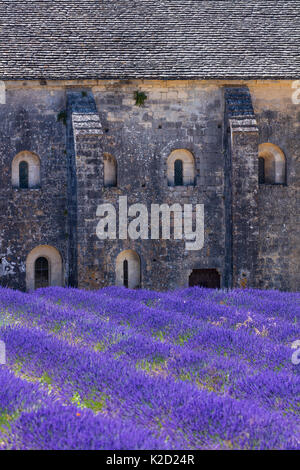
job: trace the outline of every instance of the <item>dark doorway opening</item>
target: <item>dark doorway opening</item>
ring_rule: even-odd
[[[35,289],[43,287],[49,287],[49,264],[47,259],[43,257],[41,257],[36,260],[35,265]]]
[[[189,286],[191,287],[196,286],[208,288],[220,288],[220,275],[216,269],[194,269],[191,274],[189,278]]]

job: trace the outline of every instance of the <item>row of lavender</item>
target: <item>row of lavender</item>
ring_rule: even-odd
[[[47,398],[40,403],[34,399],[31,408],[24,410],[19,404],[13,413],[0,404],[0,414],[15,418],[10,431],[3,440],[3,447],[69,448],[138,448],[297,448],[299,444],[299,370],[291,361],[290,343],[299,337],[299,295],[274,292],[244,291],[222,292],[195,288],[166,294],[110,288],[91,293],[70,289],[53,288],[39,291],[29,295],[2,289],[0,295],[0,309],[7,325],[0,327],[0,337],[6,342],[8,353],[8,366],[27,380],[36,380],[47,385]],[[113,426],[113,422],[119,431],[119,442],[113,442],[113,431],[108,442],[101,442],[101,426]],[[74,419],[80,430],[85,429],[81,421],[96,420],[94,426],[88,423],[86,432],[77,437]],[[83,436],[89,436],[89,429],[94,429],[93,439]],[[67,435],[66,425],[71,434],[67,440],[63,436]],[[59,406],[52,407],[55,400],[59,401]],[[30,428],[30,443],[26,437]],[[39,386],[45,394],[45,385]]]
[[[118,419],[112,419],[100,415],[96,415],[88,409],[79,409],[74,405],[66,405],[54,394],[48,393],[40,385],[31,383],[17,377],[11,372],[2,368],[0,372],[0,449],[24,450],[31,449],[64,449],[68,450],[85,449],[93,450],[102,449],[165,449],[166,447],[163,441],[153,438],[150,431],[141,427],[137,427],[135,423]]]

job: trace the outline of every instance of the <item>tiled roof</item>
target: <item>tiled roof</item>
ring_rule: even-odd
[[[0,79],[77,79],[90,78],[95,79],[110,78],[121,79],[134,78],[167,79],[246,78],[300,78],[300,0],[86,0],[0,0]]]

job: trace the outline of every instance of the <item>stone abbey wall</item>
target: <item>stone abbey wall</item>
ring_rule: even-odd
[[[103,81],[7,82],[6,105],[0,105],[0,284],[16,288],[26,289],[26,260],[30,252],[39,245],[54,247],[61,253],[64,283],[86,288],[97,288],[116,283],[116,259],[123,250],[134,250],[139,254],[141,265],[141,287],[163,289],[187,285],[192,269],[215,268],[220,272],[222,286],[246,286],[300,290],[299,261],[300,145],[298,136],[300,107],[292,103],[291,81],[232,82],[216,81]],[[99,240],[96,234],[98,204],[111,202],[117,209],[119,196],[128,196],[128,204],[143,203],[150,207],[151,203],[205,204],[205,244],[201,251],[186,251],[184,240]],[[281,148],[287,159],[287,185],[258,185],[258,144],[269,142]],[[30,189],[19,189],[12,186],[12,160],[22,151],[32,152],[40,157],[41,186]],[[195,158],[195,186],[168,186],[167,160],[172,150],[187,149]],[[113,158],[117,164],[117,187],[104,187],[104,162]],[[136,90],[144,91],[148,97],[143,107],[136,106],[133,95]]]
[[[300,291],[300,141],[299,137],[300,123],[300,104],[294,104],[290,96],[297,91],[291,87],[293,82],[267,81],[259,86],[249,87],[252,95],[253,105],[259,129],[259,143],[270,142],[278,146],[285,153],[287,174],[287,185],[260,185],[258,194],[259,216],[259,253],[258,288],[277,288],[296,291]]]
[[[67,264],[66,254],[67,236],[66,224],[67,170],[65,148],[65,127],[57,121],[57,115],[65,105],[65,93],[63,89],[52,91],[46,87],[33,87],[20,84],[20,86],[7,87],[5,105],[0,105],[0,175],[1,180],[0,191],[0,281],[2,285],[17,288],[26,289],[26,274],[25,269],[27,255],[38,245],[50,245],[56,247],[60,252],[64,260],[65,268]],[[26,189],[17,189],[12,186],[12,162],[15,156],[23,151],[30,151],[39,156],[41,164],[41,181],[40,188]]]
[[[89,157],[87,169],[85,157],[80,158],[78,180],[80,186],[78,206],[80,212],[78,222],[79,244],[83,254],[79,250],[79,285],[84,287],[111,284],[115,283],[115,263],[118,255],[122,250],[133,249],[141,256],[141,277],[143,287],[162,289],[186,284],[192,268],[218,268],[222,275],[224,251],[224,225],[222,137],[223,127],[222,90],[216,87],[208,88],[198,88],[193,86],[169,87],[154,83],[141,87],[148,97],[144,108],[135,106],[133,96],[138,84],[112,84],[105,88],[98,87],[93,90],[102,128],[102,136],[98,137],[99,147],[95,146]],[[96,237],[95,228],[97,224],[96,211],[97,205],[104,202],[110,202],[118,207],[118,198],[123,195],[128,195],[128,204],[141,203],[146,204],[149,209],[151,203],[167,204],[180,203],[204,203],[206,209],[205,218],[206,227],[204,248],[199,252],[186,252],[184,241],[164,240],[131,240],[101,241]],[[195,158],[196,170],[196,186],[170,187],[167,180],[167,159],[172,151],[181,148],[189,150]],[[114,188],[105,188],[98,182],[103,180],[103,165],[99,166],[100,155],[106,153],[114,156],[118,163],[118,186]]]

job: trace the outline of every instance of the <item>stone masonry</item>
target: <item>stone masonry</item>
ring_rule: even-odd
[[[6,81],[6,104],[0,104],[0,285],[26,290],[26,261],[30,252],[40,246],[53,246],[61,255],[63,270],[63,284],[90,289],[116,284],[116,259],[123,250],[133,250],[139,255],[141,266],[141,287],[164,290],[188,285],[191,272],[196,269],[216,269],[221,276],[221,287],[253,287],[300,291],[300,151],[299,130],[300,106],[292,102],[292,80],[86,80]],[[150,209],[151,203],[205,204],[205,228],[204,247],[198,251],[186,251],[184,240],[99,240],[96,234],[98,219],[96,212],[99,204],[112,203],[117,209],[119,197],[127,195],[129,205],[142,202]],[[263,143],[270,143],[279,147],[286,157],[286,184],[258,184],[258,146]],[[195,186],[167,186],[167,158],[175,149],[185,149],[192,153],[195,161]],[[12,186],[12,166],[14,157],[23,151],[32,152],[39,157],[41,177],[39,187],[23,189]],[[112,156],[117,161],[117,186],[104,187],[104,155]],[[142,91],[148,96],[143,106],[135,106],[134,91]]]

